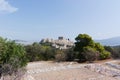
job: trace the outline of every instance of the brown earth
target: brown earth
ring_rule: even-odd
[[[64,62],[58,63],[50,61],[44,62],[45,61],[35,62],[29,63],[27,66],[27,72],[25,76],[24,75],[24,80],[120,80],[120,70],[117,69],[108,65],[105,64],[108,62],[112,63],[117,62],[119,62],[119,60],[107,60],[105,61],[92,63],[88,64],[86,63],[82,64],[74,62]]]

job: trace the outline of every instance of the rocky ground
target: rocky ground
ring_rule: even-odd
[[[120,61],[118,60],[111,60],[113,61],[109,61],[94,63],[86,64],[88,63],[81,64],[74,62],[63,62],[59,63],[47,61],[47,62],[42,61],[40,62],[33,62],[28,64],[27,67],[27,72],[25,76],[24,75],[24,80],[120,80],[120,68],[119,68],[120,66],[115,63]]]

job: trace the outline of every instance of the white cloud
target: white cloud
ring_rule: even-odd
[[[12,6],[7,2],[9,1],[4,0],[0,0],[0,13],[12,13],[18,10],[19,9]]]

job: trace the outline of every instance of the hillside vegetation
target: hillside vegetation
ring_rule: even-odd
[[[89,35],[85,34],[80,34],[74,39],[76,40],[75,44],[76,45],[68,49],[61,49],[53,47],[51,43],[49,42],[40,43],[36,43],[36,42],[31,45],[29,45],[25,46],[27,57],[29,60],[30,61],[37,61],[46,60],[44,61],[48,60],[61,61],[74,61],[83,62],[87,61],[91,62],[97,60],[101,60],[111,58],[111,53],[107,50],[99,43],[95,43],[94,41]]]

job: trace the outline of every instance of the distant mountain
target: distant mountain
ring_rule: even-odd
[[[101,43],[103,45],[111,46],[115,46],[120,45],[120,37],[115,37],[113,38],[106,39],[100,40],[94,40],[97,42]]]
[[[29,41],[21,40],[12,40],[19,44],[28,45],[33,43],[33,41]]]

